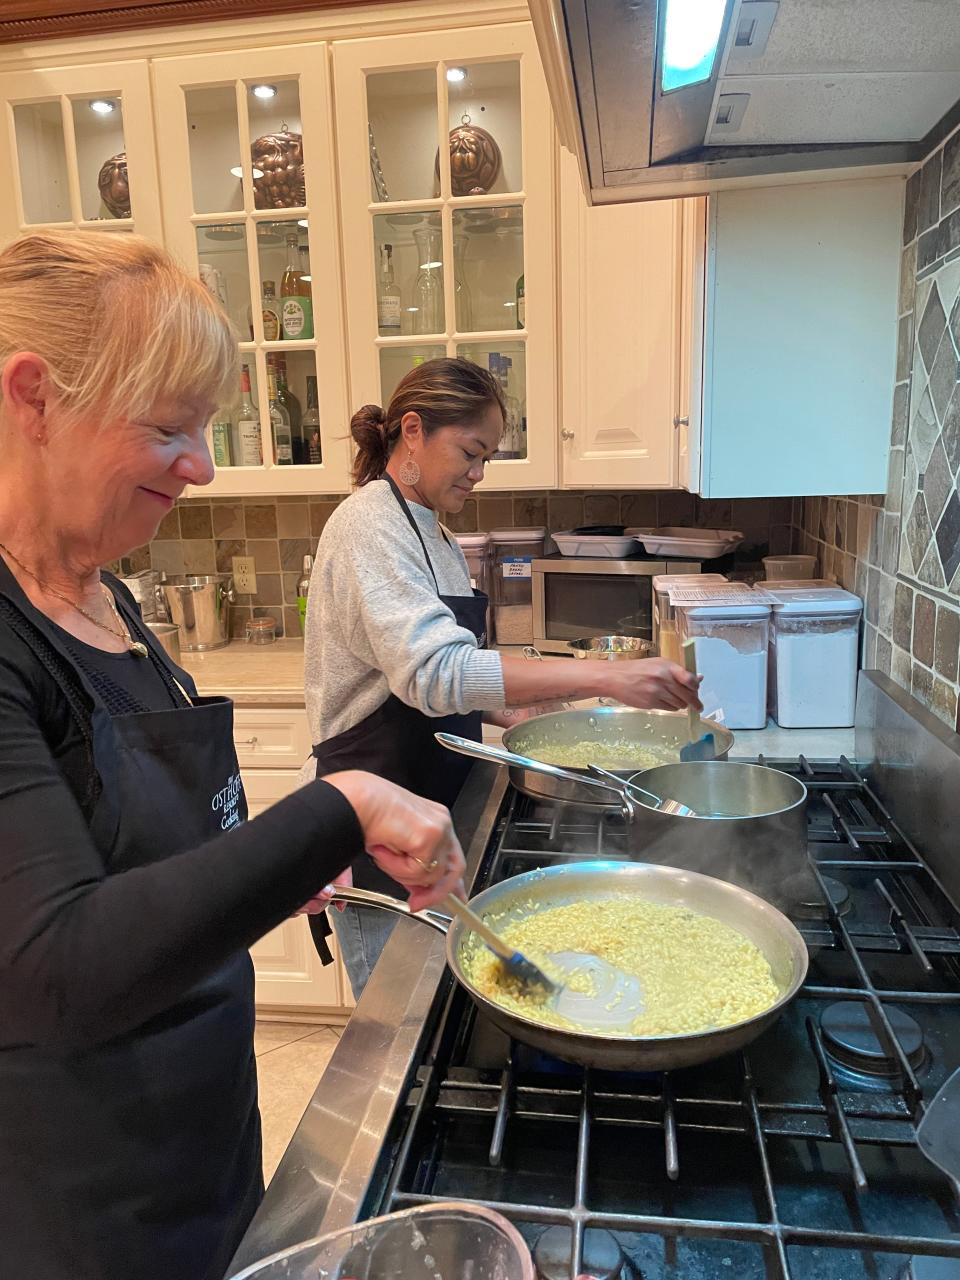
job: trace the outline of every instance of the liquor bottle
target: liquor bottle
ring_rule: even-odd
[[[306,380],[307,384],[307,409],[302,418],[302,434],[307,446],[307,456],[306,461],[311,464],[320,464],[322,460],[322,449],[320,429],[320,419],[318,405],[317,377],[308,375]]]
[[[527,456],[526,421],[525,410],[525,398],[515,394],[516,386],[511,387],[510,382],[513,364],[512,358],[504,357],[502,363],[504,374],[504,387],[507,398],[508,417],[513,416],[513,426],[514,444],[516,456],[523,458]]]
[[[301,431],[302,411],[299,400],[291,390],[287,379],[286,358],[281,352],[267,356],[268,366],[273,367],[276,377],[278,402],[287,412],[290,422],[293,447],[293,463],[306,463],[306,445]]]
[[[379,332],[383,335],[399,334],[401,326],[401,292],[394,280],[391,244],[382,244],[380,248],[380,265],[377,302]]]
[[[277,465],[291,465],[293,461],[292,440],[289,416],[278,400],[276,378],[275,373],[271,369],[268,373],[268,386],[269,408],[274,447],[275,461]]]
[[[517,328],[521,329],[525,328],[525,294],[524,275],[522,272],[517,281],[516,288],[516,314]]]
[[[302,575],[298,581],[296,590],[297,598],[297,604],[301,634],[305,634],[305,623],[311,572],[313,564],[313,557],[309,553],[303,556]]]
[[[214,462],[217,467],[228,467],[233,465],[232,432],[232,426],[229,415],[222,409],[212,423],[211,430]]]
[[[281,311],[282,335],[284,339],[311,339],[314,335],[311,284],[301,266],[297,233],[291,230],[286,236],[287,258],[286,265],[281,281]]]
[[[241,405],[238,415],[238,425],[240,465],[247,466],[261,466],[263,462],[260,418],[251,396],[251,384],[248,366],[243,365],[241,375]]]
[[[270,280],[264,280],[263,285],[262,314],[264,341],[275,341],[281,338],[281,323],[280,306],[275,295],[275,282]]]

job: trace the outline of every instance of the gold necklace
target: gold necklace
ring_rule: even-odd
[[[0,549],[45,592],[65,603],[98,628],[125,642],[129,652],[139,657],[148,657],[147,645],[133,639],[128,628],[122,618],[111,593],[105,585],[101,583],[101,590],[119,626],[118,630],[100,621],[76,602],[44,582],[30,569],[4,544],[0,542]]]

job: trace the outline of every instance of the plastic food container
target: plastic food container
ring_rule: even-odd
[[[485,533],[455,535],[456,540],[464,554],[470,576],[471,586],[489,596],[491,592],[491,543],[489,534]],[[486,630],[488,638],[491,634],[492,607],[488,605]]]
[[[503,645],[525,645],[533,642],[532,561],[543,557],[546,533],[544,526],[531,528],[494,530],[490,535],[493,564],[492,592],[496,643]]]
[[[727,581],[722,574],[666,574],[654,576],[652,581],[653,597],[653,621],[652,636],[660,656],[679,663],[681,659],[679,642],[677,637],[675,613],[670,601],[670,587],[675,584],[709,584]]]
[[[765,603],[751,603],[732,595],[726,603],[680,605],[674,600],[681,643],[691,638],[694,642],[698,669],[703,677],[701,697],[708,714],[722,709],[725,725],[732,729],[761,729],[766,726],[769,631],[771,606]]]
[[[480,1206],[451,1202],[404,1210],[322,1236],[270,1256],[234,1275],[231,1280],[437,1280],[457,1280],[468,1275],[473,1280],[535,1280],[535,1270],[529,1250],[517,1229],[499,1214]]]
[[[663,527],[658,529],[628,528],[625,532],[636,537],[648,554],[661,556],[684,557],[701,560],[718,558],[730,552],[743,541],[743,533],[730,530],[695,529],[683,527]]]
[[[812,580],[815,576],[817,564],[817,557],[810,555],[796,554],[798,555],[767,556],[763,558],[762,562],[764,566],[765,576],[768,581],[796,580]]]
[[[612,535],[580,534],[573,532],[556,532],[551,535],[559,551],[563,556],[605,558],[618,558],[634,554],[638,551],[637,539],[630,535]]]
[[[767,592],[773,598],[769,678],[771,714],[783,728],[848,727],[854,725],[862,600],[837,586],[821,587],[768,587]]]

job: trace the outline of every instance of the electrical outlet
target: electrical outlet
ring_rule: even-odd
[[[234,556],[232,560],[233,583],[235,592],[241,595],[254,595],[257,591],[257,585],[254,556]]]

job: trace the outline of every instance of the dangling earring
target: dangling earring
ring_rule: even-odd
[[[412,450],[409,450],[409,457],[398,468],[398,477],[402,483],[408,487],[413,487],[421,480],[421,469],[416,461]]]

